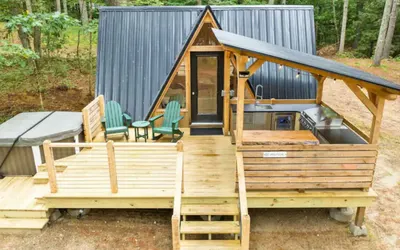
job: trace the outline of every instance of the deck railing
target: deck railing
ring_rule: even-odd
[[[57,193],[58,191],[55,162],[53,152],[53,148],[104,148],[106,149],[110,183],[110,189],[112,193],[118,193],[118,184],[117,169],[115,149],[138,151],[138,153],[147,149],[152,151],[163,150],[173,150],[174,147],[178,151],[177,162],[177,178],[183,179],[183,146],[182,142],[174,143],[115,143],[111,140],[106,143],[53,143],[47,139],[43,144],[44,153],[45,157],[49,180],[50,189],[51,193]],[[183,184],[181,183],[179,187],[183,193]]]
[[[178,153],[177,162],[176,173],[175,186],[174,201],[173,214],[171,220],[172,227],[173,249],[180,249],[180,230],[181,208],[181,203],[182,193],[184,193],[184,176],[183,149],[183,145],[182,141],[178,141],[177,146]]]
[[[103,95],[100,95],[97,97],[85,107],[82,110],[83,119],[83,123],[85,138],[85,142],[92,142],[93,138],[102,130],[101,120],[104,115],[105,112],[104,99]]]
[[[248,213],[247,199],[246,190],[246,186],[244,169],[243,158],[243,153],[241,152],[237,152],[236,154],[237,168],[237,175],[239,199],[240,216],[241,230],[240,234],[241,246],[242,249],[249,249],[250,233],[250,217]]]

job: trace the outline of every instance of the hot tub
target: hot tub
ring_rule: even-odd
[[[38,166],[44,162],[44,156],[42,144],[44,140],[50,140],[53,142],[78,142],[83,141],[82,116],[81,112],[67,112],[57,111],[55,112],[31,112],[21,113],[0,125],[0,164],[4,161],[0,169],[0,174],[5,176],[32,175],[36,174]],[[54,148],[54,158],[58,159],[75,154],[79,151],[79,148]],[[13,148],[12,146],[17,137],[20,136]]]

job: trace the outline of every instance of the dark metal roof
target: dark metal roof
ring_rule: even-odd
[[[212,29],[219,42],[225,46],[238,49],[242,51],[246,51],[261,55],[267,56],[311,67],[317,69],[348,77],[370,83],[394,90],[400,91],[400,85],[394,83],[374,75],[346,65],[338,62],[314,55],[309,54],[299,51],[279,46],[263,41],[258,40],[217,29]]]
[[[97,63],[96,94],[103,94],[106,100],[114,100],[121,103],[122,108],[132,115],[135,120],[144,119],[148,115],[179,60],[183,49],[196,28],[202,13],[207,10],[205,6],[163,7],[150,7],[106,7],[100,8],[100,16]],[[211,6],[212,12],[223,30],[245,35],[308,53],[315,54],[315,40],[313,10],[313,6],[281,6]],[[250,80],[253,86],[260,84],[264,85],[264,98],[276,98],[287,99],[298,98],[303,99],[314,98],[316,89],[315,80],[310,76],[302,76],[300,81],[293,81],[297,72],[287,69],[279,72],[276,64],[266,63]]]

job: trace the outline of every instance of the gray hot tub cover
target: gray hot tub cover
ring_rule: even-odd
[[[44,140],[58,141],[78,135],[82,132],[82,116],[81,112],[68,112],[58,111],[53,113],[32,129],[22,136],[16,144],[16,146],[37,146],[42,144]],[[42,119],[52,112],[27,112],[25,113],[21,113],[0,125],[0,146],[11,146],[16,138]]]

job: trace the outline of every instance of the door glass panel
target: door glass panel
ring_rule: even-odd
[[[197,68],[198,76],[197,74],[198,94],[198,115],[217,115],[217,75],[218,63],[217,57],[213,56],[201,56],[197,58],[197,62],[198,70]]]

